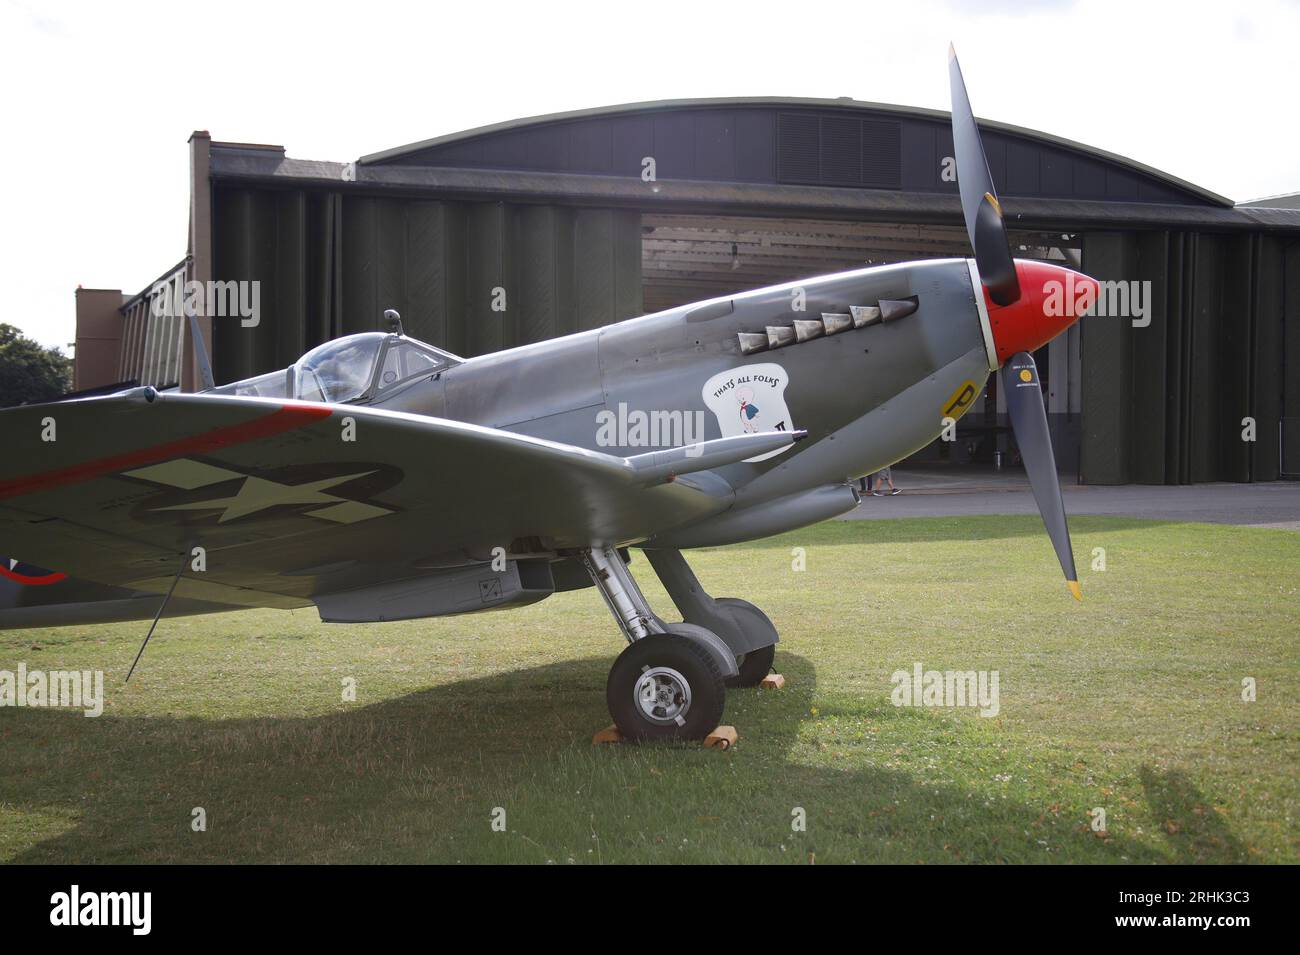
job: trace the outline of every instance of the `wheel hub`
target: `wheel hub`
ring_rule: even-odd
[[[673,723],[682,726],[691,704],[690,684],[681,673],[669,667],[645,667],[634,688],[633,694],[642,714],[649,720],[656,723]]]

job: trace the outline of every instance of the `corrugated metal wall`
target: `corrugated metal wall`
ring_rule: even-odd
[[[261,323],[246,329],[235,319],[213,319],[217,381],[231,381],[288,365],[310,347],[335,336],[380,328],[383,309],[398,308],[409,334],[468,357],[618,321],[642,313],[642,216],[634,210],[346,195],[324,191],[218,186],[213,190],[213,278],[261,281]],[[1300,368],[1300,243],[1262,235],[1165,232],[1090,232],[1083,237],[1083,270],[1099,278],[1152,282],[1153,310],[1149,327],[1133,328],[1129,319],[1090,317],[1082,327],[1083,402],[1082,477],[1088,483],[1174,483],[1269,480],[1300,468],[1300,376],[1285,377],[1284,368]],[[1256,420],[1257,441],[1241,441],[1242,419]],[[164,355],[174,352],[166,339],[157,339]]]
[[[121,310],[123,322],[118,373],[118,381],[136,381],[161,388],[179,384],[183,353],[184,317],[171,308],[154,308],[159,296],[165,294],[170,302],[183,302],[184,285],[188,278],[188,262],[182,262],[172,271],[123,305]]]
[[[214,277],[261,281],[261,321],[256,328],[243,328],[236,319],[214,319],[215,375],[221,383],[288,365],[311,346],[339,335],[378,329],[386,307],[400,310],[407,333],[467,357],[610,323],[642,313],[640,216],[636,211],[348,196],[333,193],[219,187],[213,191]]]
[[[1262,235],[1227,235],[1181,232],[1089,233],[1084,238],[1083,270],[1099,279],[1151,281],[1153,311],[1149,327],[1134,327],[1128,318],[1090,317],[1082,323],[1084,384],[1082,470],[1085,483],[1104,484],[1274,480],[1300,462],[1300,376],[1284,374],[1300,360],[1300,244]],[[1243,418],[1255,419],[1255,441],[1242,440]]]

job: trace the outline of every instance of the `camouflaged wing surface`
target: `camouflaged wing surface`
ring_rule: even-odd
[[[417,574],[450,553],[484,553],[532,537],[558,547],[583,547],[595,541],[626,543],[724,509],[731,500],[688,479],[648,484],[626,458],[455,421],[355,406],[136,390],[117,394],[0,411],[0,554],[102,584],[165,592],[184,554],[204,547],[206,571],[185,573],[177,595],[246,606],[305,607],[311,595]]]

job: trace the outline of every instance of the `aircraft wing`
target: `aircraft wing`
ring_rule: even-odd
[[[678,449],[625,458],[450,420],[355,406],[154,391],[141,388],[113,395],[0,411],[0,554],[100,583],[162,593],[194,546],[205,548],[206,571],[185,573],[176,595],[246,606],[305,607],[312,595],[411,576],[501,547],[514,553],[517,540],[537,539],[553,547],[585,547],[593,542],[626,543],[725,509],[731,502],[730,488],[714,475],[675,476],[744,457],[755,451],[735,437],[702,443],[692,455]],[[768,435],[766,441],[787,443],[792,436]]]

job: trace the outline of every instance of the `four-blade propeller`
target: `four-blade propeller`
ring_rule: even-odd
[[[949,59],[954,147],[962,209],[983,291],[987,293],[991,312],[1005,306],[1022,325],[1027,320],[1047,326],[1047,314],[1027,315],[1027,309],[1041,310],[1041,295],[1022,293],[1017,265],[1012,255],[1002,213],[954,49],[950,46]],[[999,382],[1032,491],[1071,591],[1077,600],[1081,596],[1037,368],[1029,351],[1019,350],[1005,358],[999,371]],[[1031,331],[1024,332],[1028,340],[1044,342],[1057,332],[1048,326],[1040,338]],[[1021,273],[1034,271],[1021,262]]]

